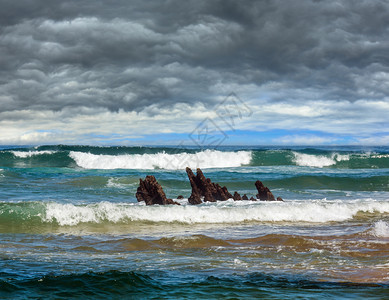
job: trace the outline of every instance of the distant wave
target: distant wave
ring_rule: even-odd
[[[333,153],[329,156],[321,155],[314,155],[295,152],[292,152],[294,156],[294,161],[298,166],[319,167],[319,168],[326,167],[334,165],[338,162],[342,161],[346,161],[350,160],[350,155],[342,155],[337,153]]]
[[[52,154],[56,151],[47,150],[43,150],[45,151],[11,151],[11,152],[15,157],[24,158],[30,157],[33,156],[48,154]]]
[[[237,167],[250,164],[251,158],[251,151],[224,152],[215,150],[207,150],[195,153],[187,153],[169,154],[164,152],[152,154],[139,154],[117,155],[99,155],[88,153],[71,151],[69,154],[72,159],[81,167],[87,169],[184,169],[188,166],[192,168],[210,168]]]
[[[313,149],[290,150],[286,149],[281,149],[277,150],[254,150],[252,154],[253,158],[250,165],[255,166],[268,166],[291,165],[316,168],[350,168],[354,169],[363,168],[389,168],[389,154],[385,153],[342,151],[336,151]]]
[[[25,148],[6,149],[0,150],[0,167],[67,167],[71,168],[78,167],[89,169],[161,169],[182,170],[187,166],[205,168],[222,168],[246,166],[293,166],[319,168],[372,169],[383,168],[389,168],[389,158],[388,149],[377,148],[373,151],[330,150],[310,148],[298,149],[252,149],[241,147],[235,147],[212,149],[204,149],[172,147],[103,147],[81,146],[68,146],[58,145],[56,146],[45,146]]]
[[[198,206],[187,205],[184,199],[181,206],[146,206],[142,204],[134,203],[125,204],[121,203],[103,202],[85,205],[64,204],[55,202],[47,203],[28,202],[24,203],[0,203],[0,224],[6,224],[10,222],[21,225],[25,223],[51,223],[63,226],[73,226],[84,223],[114,223],[125,224],[135,222],[174,222],[191,224],[200,223],[231,223],[254,222],[301,222],[322,223],[336,221],[344,221],[359,218],[365,213],[379,216],[389,213],[389,203],[381,201],[339,202],[318,201],[308,202],[304,201],[294,202],[268,202],[236,201],[230,200],[224,202],[208,203]],[[381,236],[388,234],[388,224],[384,222],[377,222],[374,228],[374,234]]]

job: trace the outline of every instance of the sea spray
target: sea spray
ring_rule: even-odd
[[[371,231],[374,236],[379,237],[389,238],[389,224],[386,222],[382,220],[378,220],[380,221],[375,222],[373,226]]]

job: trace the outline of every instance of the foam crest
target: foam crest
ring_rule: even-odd
[[[108,202],[104,202],[82,206],[78,206],[71,204],[50,203],[46,204],[46,213],[42,221],[49,222],[56,222],[60,225],[74,226],[80,223],[97,223],[108,222],[117,223],[140,222],[178,222],[191,224],[198,223],[230,223],[253,222],[303,222],[322,223],[336,221],[343,221],[351,219],[359,213],[389,213],[389,203],[383,202],[344,203],[300,202],[270,202],[272,203],[243,201],[238,204],[231,200],[227,201],[196,206],[187,205],[175,206],[146,206],[142,204],[120,204]],[[379,223],[377,226],[378,234],[387,234],[388,225]]]
[[[27,151],[29,152],[21,151],[11,151],[12,154],[16,157],[22,158],[26,158],[39,155],[50,154],[52,154],[56,151],[45,150],[43,151]]]
[[[188,166],[192,168],[211,168],[234,167],[238,167],[244,165],[249,164],[251,160],[251,151],[224,152],[215,150],[207,150],[196,153],[189,153],[169,154],[164,152],[152,154],[139,154],[117,155],[97,155],[89,153],[71,151],[69,155],[77,164],[79,166],[86,169],[184,169]]]
[[[127,187],[124,184],[116,182],[114,178],[109,178],[107,183],[107,187],[113,188],[117,188],[121,189]]]
[[[381,220],[376,222],[375,222],[373,227],[371,231],[374,236],[379,237],[389,237],[389,224],[386,222]]]
[[[321,168],[334,165],[338,162],[342,161],[346,161],[350,159],[350,155],[342,155],[337,153],[333,153],[330,157],[321,155],[314,155],[295,152],[292,152],[294,156],[294,161],[296,165],[301,166],[316,167]]]
[[[375,155],[371,155],[371,158],[389,158],[389,154],[373,154]]]

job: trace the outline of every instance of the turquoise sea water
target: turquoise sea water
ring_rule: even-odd
[[[206,299],[219,298],[236,299],[259,298],[283,299],[288,298],[320,299],[337,298],[385,299],[389,294],[389,147],[221,147],[214,149],[163,147],[101,147],[56,145],[35,147],[0,147],[0,298],[24,299],[29,298],[105,298]],[[243,195],[256,196],[254,181],[261,180],[276,196],[281,196],[285,202],[228,201],[192,206],[187,202],[191,189],[184,170],[186,166],[202,168],[205,176]],[[169,198],[184,196],[180,206],[147,206],[136,201],[135,194],[140,179],[154,174]]]

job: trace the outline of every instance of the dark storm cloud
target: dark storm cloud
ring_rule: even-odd
[[[281,83],[285,90],[276,90],[272,100],[338,100],[379,99],[389,94],[388,76],[389,66],[389,1],[383,1],[87,1],[0,1],[0,111],[14,111],[23,109],[59,111],[66,107],[85,107],[106,108],[112,111],[140,111],[152,104],[167,106],[177,103],[201,101],[206,105],[213,105],[218,93],[214,87],[219,85],[242,86],[240,93],[245,93],[244,85],[254,85],[260,88],[270,82]],[[304,96],[293,90],[308,89]]]

